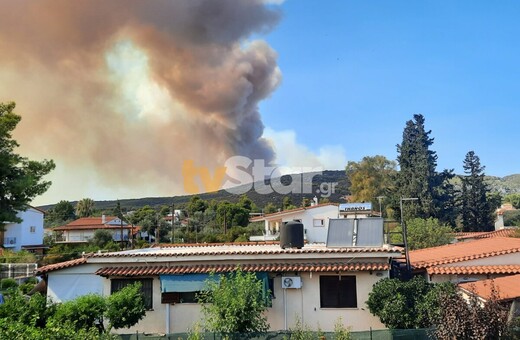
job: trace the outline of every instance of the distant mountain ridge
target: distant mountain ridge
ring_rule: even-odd
[[[314,196],[321,197],[316,191],[320,188],[321,183],[337,183],[335,186],[335,192],[330,194],[327,198],[332,202],[345,202],[342,197],[349,194],[348,187],[349,185],[344,170],[326,170],[320,175],[313,176],[312,187],[312,193],[298,194],[290,194],[293,204],[299,206],[304,198],[312,199]],[[151,197],[131,199],[123,199],[119,200],[121,207],[130,210],[139,208],[148,205],[153,206],[171,205],[172,203],[178,206],[187,203],[193,195],[180,195],[182,196],[162,197]],[[511,193],[520,193],[520,174],[514,174],[503,177],[489,176],[485,178],[492,192],[497,192],[503,195]],[[260,194],[256,192],[254,186],[245,194],[259,207],[264,207],[267,203],[271,202],[277,206],[281,206],[283,199],[286,195],[278,193],[283,189],[273,184],[273,192],[270,194]],[[215,192],[196,194],[203,199],[209,201],[214,199],[218,201],[227,200],[231,202],[236,202],[240,196],[229,192],[225,190],[220,190]],[[96,201],[96,209],[105,210],[112,209],[117,205],[117,200],[107,200],[105,201]],[[284,185],[290,184],[290,175],[286,175],[281,178],[280,182]],[[52,208],[54,204],[38,207],[44,210]],[[271,184],[271,180],[266,180],[266,184]],[[240,186],[236,188],[244,187]]]

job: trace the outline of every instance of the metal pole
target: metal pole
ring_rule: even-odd
[[[174,243],[175,242],[174,233],[175,214],[174,204],[172,202],[172,228],[171,243]]]
[[[401,220],[403,236],[403,241],[405,249],[406,267],[408,272],[410,272],[411,268],[409,255],[409,251],[407,239],[407,233],[406,224],[404,220],[403,213],[403,201],[414,201],[419,199],[417,198],[401,198],[400,200]]]

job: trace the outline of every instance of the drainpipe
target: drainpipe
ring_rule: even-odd
[[[287,330],[287,298],[286,293],[287,289],[284,288],[283,291],[284,309],[284,329]]]
[[[165,332],[166,334],[170,334],[170,305],[168,302],[166,305],[166,323]]]

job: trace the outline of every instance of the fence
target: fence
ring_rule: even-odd
[[[34,276],[34,272],[37,268],[37,263],[11,263],[7,264],[2,262],[0,265],[0,279],[8,278],[12,278],[17,279],[29,277]]]
[[[159,334],[149,334],[137,333],[120,335],[121,340],[161,340],[165,339],[172,340],[186,340],[189,336],[191,339],[204,340],[223,340],[227,339],[232,340],[288,340],[292,338],[304,340],[332,340],[336,338],[334,333],[328,332],[321,333],[308,331],[298,332],[298,334],[288,331],[279,331],[277,332],[269,332],[260,334],[248,333],[234,334],[206,333],[191,334],[187,333]],[[404,330],[375,330],[351,332],[351,340],[430,340],[435,339],[431,334],[431,329],[406,329]]]

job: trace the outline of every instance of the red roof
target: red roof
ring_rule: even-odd
[[[388,270],[389,266],[388,263],[362,263],[351,262],[347,263],[276,263],[254,264],[240,264],[240,268],[244,271],[253,272],[319,272],[342,271],[371,271]],[[142,276],[151,275],[174,274],[203,273],[222,273],[234,271],[237,267],[238,263],[236,264],[189,265],[167,266],[155,266],[107,267],[99,269],[95,274],[103,276]]]
[[[44,274],[51,271],[67,268],[76,266],[82,264],[87,263],[87,259],[88,255],[81,258],[76,259],[59,263],[48,265],[41,267],[36,270],[36,274],[39,275]]]
[[[518,265],[490,265],[468,266],[436,266],[427,268],[427,273],[431,275],[434,274],[443,274],[464,275],[487,274],[520,274],[520,264]]]
[[[493,279],[479,281],[459,284],[459,287],[469,292],[471,292],[487,300],[491,295],[493,284],[498,293],[498,301],[506,300],[515,299],[520,297],[520,274],[516,275],[502,277]]]
[[[80,218],[71,222],[66,225],[54,228],[52,229],[55,231],[80,230],[105,229],[116,229],[122,227],[119,225],[110,225],[106,223],[118,218],[113,216],[105,216],[105,222],[103,223],[103,217],[88,217]],[[132,228],[131,225],[123,225],[123,229],[128,229]]]
[[[338,204],[334,203],[322,203],[313,206],[305,207],[301,207],[277,212],[263,215],[264,216],[256,216],[250,219],[250,222],[254,222],[266,220],[264,219],[268,218],[293,213],[321,207],[328,206],[338,206]]]
[[[496,237],[512,237],[518,229],[519,228],[506,228],[504,229],[496,230],[488,232],[467,232],[457,233],[455,234],[455,238],[459,240],[468,239],[478,239]]]
[[[410,262],[414,268],[425,268],[438,265],[447,264],[500,255],[520,252],[520,238],[497,237],[476,240],[471,242],[464,242],[425,249],[410,251]]]

